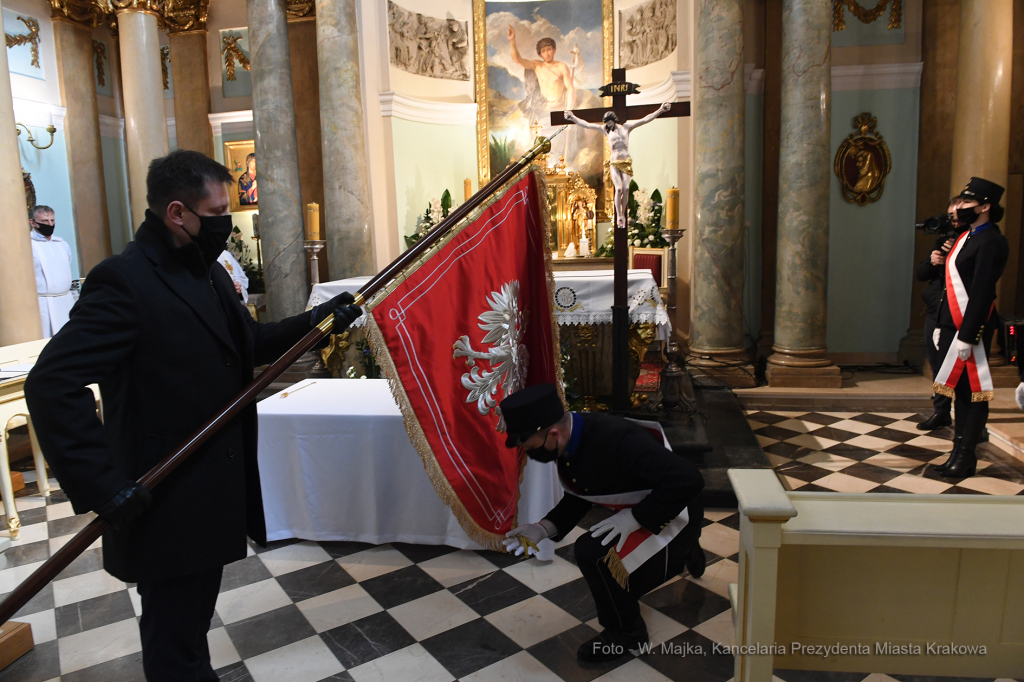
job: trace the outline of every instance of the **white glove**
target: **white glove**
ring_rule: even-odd
[[[630,533],[639,529],[640,525],[634,517],[631,509],[623,509],[612,516],[594,525],[591,530],[591,536],[596,537],[607,534],[602,543],[603,547],[607,545],[617,537],[619,538],[615,548],[617,552],[621,551]]]
[[[972,345],[957,338],[956,341],[956,349],[957,355],[961,360],[966,361],[970,358],[971,355]]]
[[[935,328],[933,331],[932,338],[933,344],[936,350],[940,350],[940,344],[939,346],[941,332],[939,328]]]
[[[1024,410],[1024,382],[1021,382],[1018,386],[1015,391],[1015,399],[1018,406],[1022,410]]]
[[[539,523],[532,523],[515,528],[506,534],[506,538],[503,543],[507,552],[519,556],[526,552],[527,556],[538,556],[538,546],[541,541],[550,537],[548,530]]]

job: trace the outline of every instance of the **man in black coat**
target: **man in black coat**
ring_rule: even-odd
[[[933,341],[933,335],[937,325],[940,304],[945,286],[945,259],[956,240],[943,236],[937,239],[933,249],[927,259],[917,265],[915,276],[920,281],[928,283],[922,293],[922,298],[926,306],[924,329],[924,337],[926,344],[926,353],[933,376],[937,374],[942,362],[942,357]],[[932,397],[933,413],[930,417],[917,425],[918,430],[931,431],[952,424],[952,399],[945,395],[935,392]],[[959,197],[953,197],[949,203],[948,210],[958,234],[966,228],[955,221],[956,209],[960,201]]]
[[[562,540],[596,503],[618,511],[575,540],[575,561],[590,587],[604,631],[580,647],[577,655],[582,662],[602,662],[616,659],[648,643],[648,633],[639,608],[639,598],[687,568],[694,577],[702,576],[707,562],[699,543],[704,511],[699,496],[705,482],[696,467],[665,447],[661,438],[634,422],[606,414],[565,412],[554,385],[538,383],[504,398],[500,406],[507,429],[507,447],[523,447],[530,458],[542,462],[555,461],[565,496],[540,522],[521,526],[509,532],[504,543],[508,552],[531,555],[543,539]]]
[[[232,179],[226,168],[198,152],[179,150],[152,162],[147,176],[147,218],[122,254],[106,259],[91,270],[67,324],[45,347],[26,382],[25,394],[43,452],[77,513],[93,511],[113,525],[103,536],[104,568],[115,577],[138,585],[143,611],[140,621],[144,668],[148,681],[215,681],[206,641],[224,565],[246,557],[246,535],[263,544],[266,536],[257,458],[257,414],[254,402],[221,429],[151,493],[134,482],[219,411],[253,379],[253,366],[274,361],[333,311],[337,334],[362,313],[341,296],[315,309],[274,323],[257,324],[239,301],[230,276],[216,262],[232,230],[227,185]],[[98,382],[103,400],[103,423],[97,417],[93,395],[87,386]]]
[[[955,427],[954,447],[947,461],[935,469],[940,476],[955,478],[973,476],[976,471],[976,446],[981,440],[988,417],[988,402],[993,398],[991,388],[980,390],[971,386],[971,369],[964,368],[956,379],[950,374],[949,385],[942,383],[945,369],[956,366],[956,360],[976,366],[978,377],[987,374],[987,359],[993,335],[1000,323],[994,304],[996,296],[996,284],[1001,276],[1009,254],[1009,246],[996,224],[1003,217],[1004,209],[999,204],[1004,188],[988,180],[973,177],[959,196],[960,202],[956,210],[958,222],[969,226],[968,234],[960,236],[949,256],[949,267],[955,267],[954,290],[945,289],[939,306],[938,325],[938,339],[929,339],[938,349],[943,363],[934,385],[936,391],[954,395]]]

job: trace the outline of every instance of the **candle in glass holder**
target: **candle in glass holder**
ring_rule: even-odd
[[[678,188],[673,187],[667,190],[666,211],[666,229],[678,229],[679,223],[679,192]]]
[[[469,200],[472,195],[472,184],[470,178],[466,178],[464,181],[464,199]]]
[[[320,241],[320,230],[319,207],[318,203],[307,203],[306,222],[306,237],[308,241]]]

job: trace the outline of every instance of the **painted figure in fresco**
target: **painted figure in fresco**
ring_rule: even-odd
[[[625,229],[626,223],[629,184],[633,174],[632,163],[628,147],[630,131],[651,121],[671,109],[671,103],[665,102],[661,107],[642,119],[620,123],[616,115],[611,111],[605,112],[603,125],[586,122],[579,118],[569,110],[564,111],[565,118],[573,123],[585,128],[602,132],[608,140],[611,153],[610,164],[610,173],[614,191],[614,202],[617,228]]]
[[[250,153],[246,158],[246,172],[241,175],[238,180],[238,185],[239,203],[242,205],[257,205],[256,158],[256,153]]]
[[[529,121],[536,120],[545,121],[548,126],[550,119],[550,111],[562,108],[572,108],[575,104],[576,94],[573,73],[565,63],[554,59],[556,48],[556,42],[550,37],[541,38],[537,43],[536,50],[541,59],[537,60],[523,58],[518,50],[514,28],[510,25],[507,30],[513,62],[524,68],[524,81],[526,89],[526,98],[517,105]]]

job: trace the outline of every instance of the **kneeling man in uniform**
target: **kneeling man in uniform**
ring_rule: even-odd
[[[699,496],[704,484],[701,474],[691,463],[664,447],[662,440],[635,422],[606,414],[566,412],[553,384],[535,384],[503,399],[500,406],[507,428],[507,447],[523,447],[530,458],[542,462],[555,461],[565,496],[540,522],[517,527],[506,535],[505,549],[518,555],[535,555],[541,539],[562,540],[596,503],[617,512],[594,526],[575,541],[575,558],[596,602],[599,622],[605,630],[577,650],[580,662],[604,662],[618,658],[648,643],[648,633],[639,608],[639,598],[686,569],[695,577],[703,575],[707,562],[698,541],[703,523],[703,508]]]

